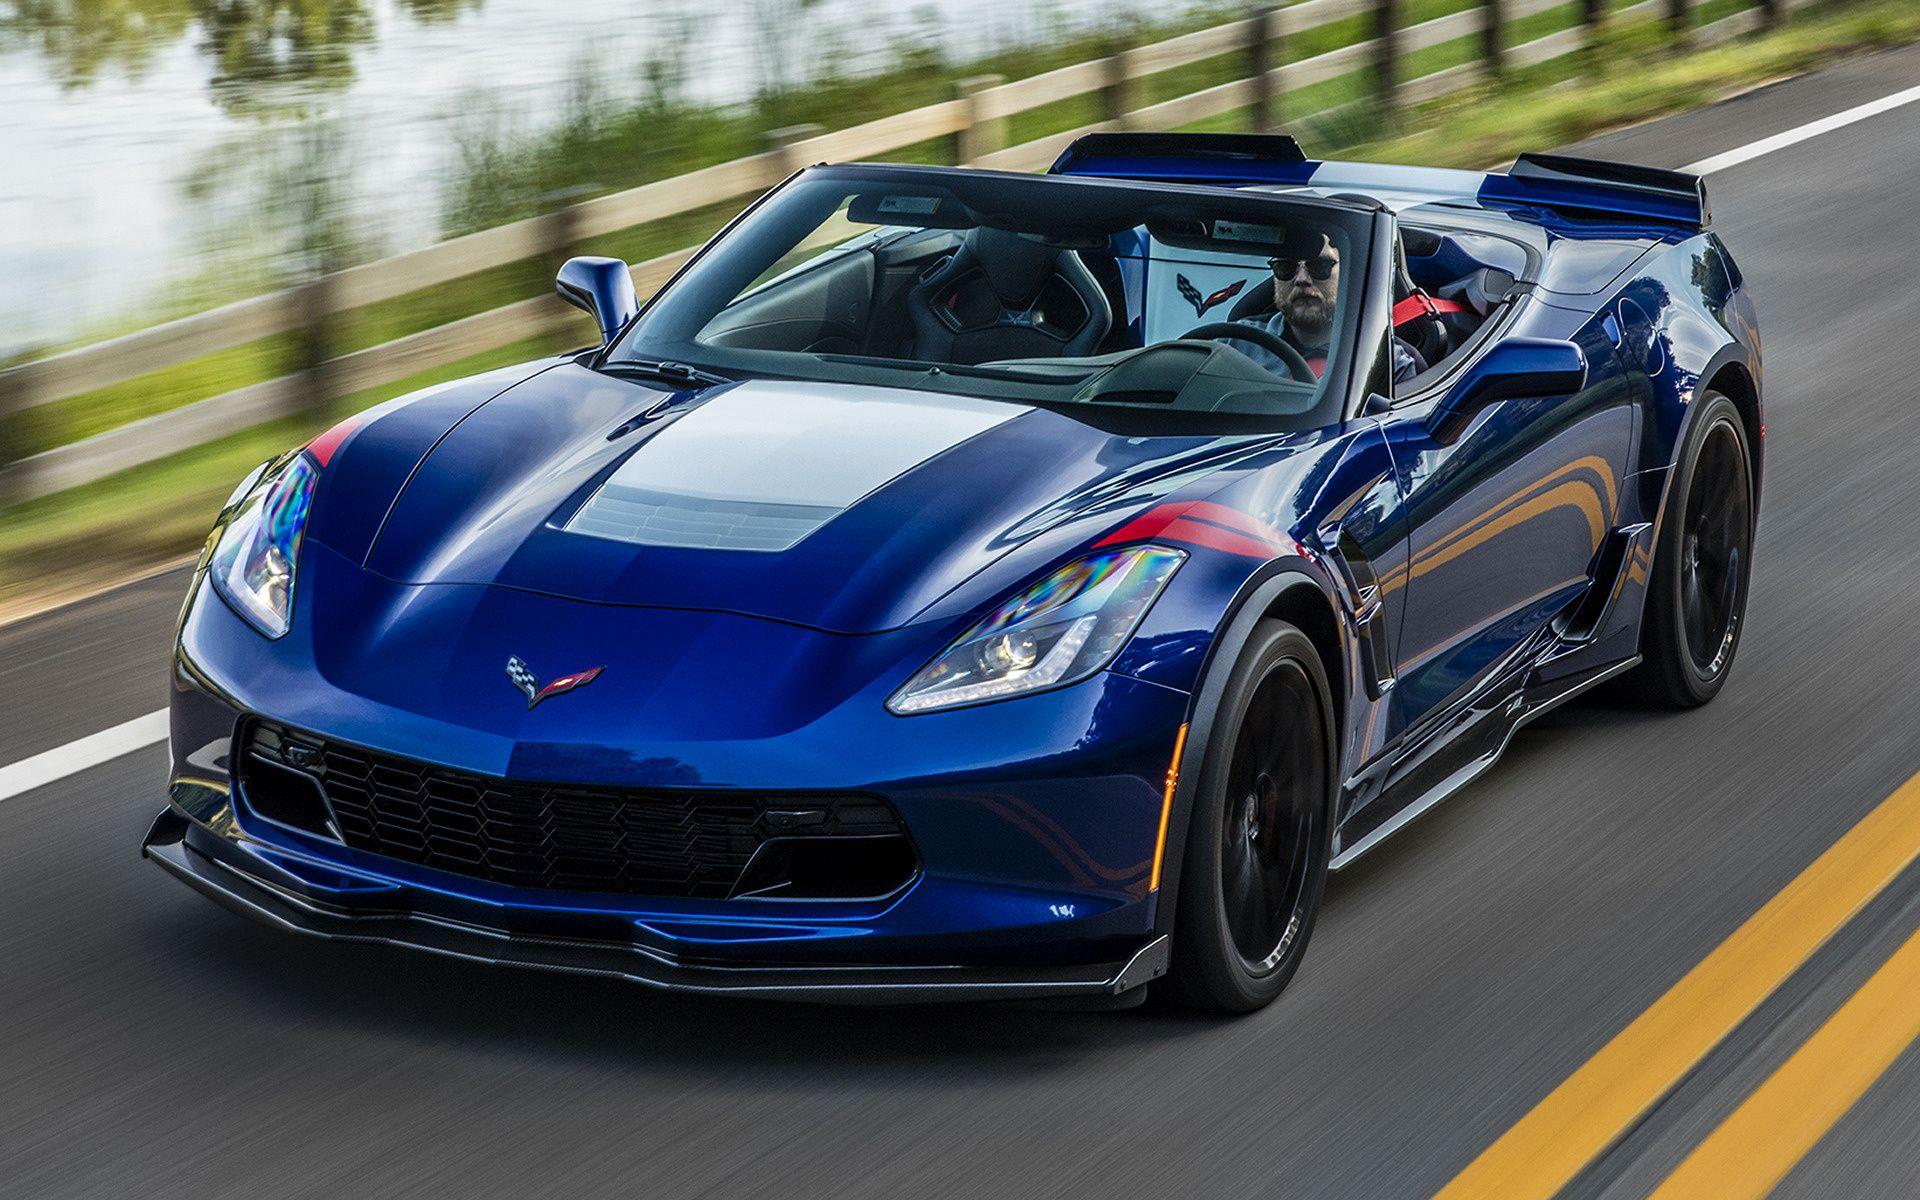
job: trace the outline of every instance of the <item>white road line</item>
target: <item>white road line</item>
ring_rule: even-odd
[[[1920,85],[1757,141],[1704,159],[1683,168],[1686,173],[1706,175],[1748,162],[1857,122],[1920,100]]]
[[[49,784],[91,767],[165,740],[169,732],[168,713],[164,708],[59,747],[0,768],[0,802]]]
[[[4,800],[161,741],[168,736],[167,712],[161,710],[6,766],[0,766],[0,800]],[[1920,85],[1693,163],[1682,169],[1688,173],[1705,175],[1737,166],[1885,112],[1920,101]]]

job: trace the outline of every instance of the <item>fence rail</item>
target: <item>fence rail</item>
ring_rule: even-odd
[[[1398,0],[1309,0],[1005,84],[992,78],[961,81],[956,98],[832,132],[779,130],[762,152],[337,272],[296,288],[257,297],[0,371],[0,413],[32,409],[280,335],[304,333],[310,346],[327,346],[326,328],[344,313],[513,263],[561,257],[584,240],[617,233],[768,189],[804,163],[875,157],[940,138],[953,138],[959,162],[1016,171],[1043,168],[1075,137],[1098,130],[1174,128],[1248,109],[1255,128],[1273,126],[1288,94],[1358,72],[1371,72],[1374,96],[1390,109],[1459,90],[1491,70],[1535,64],[1583,49],[1603,23],[1662,13],[1675,34],[1705,45],[1767,26],[1783,13],[1820,0],[1762,0],[1706,26],[1690,27],[1694,0],[1648,0],[1614,12],[1587,0],[1577,25],[1519,45],[1504,44],[1514,24],[1576,0],[1478,0],[1475,6],[1409,26],[1397,26]],[[550,295],[523,300],[361,350],[311,363],[308,370],[215,395],[8,463],[0,445],[0,503],[36,498],[93,481],[360,389],[380,387],[576,323],[579,315]],[[1133,103],[1139,82],[1167,71],[1237,54],[1244,56],[1249,75],[1148,106]],[[1011,146],[1004,145],[1009,117],[1094,93],[1104,96],[1104,120]],[[1369,37],[1307,58],[1282,62],[1289,38],[1336,22],[1370,14]],[[1411,79],[1400,78],[1406,56],[1469,37],[1478,43],[1473,61]],[[694,252],[689,248],[637,264],[632,270],[641,296],[649,295]]]

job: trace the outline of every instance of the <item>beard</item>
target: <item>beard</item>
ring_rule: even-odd
[[[1301,290],[1295,292],[1286,303],[1284,313],[1288,323],[1299,335],[1312,341],[1320,339],[1330,325],[1330,314],[1329,307],[1324,298],[1315,292]]]

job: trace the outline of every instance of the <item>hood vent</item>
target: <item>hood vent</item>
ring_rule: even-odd
[[[787,550],[843,510],[838,506],[735,501],[678,495],[625,486],[612,479],[565,524],[567,531],[646,545],[777,552]]]

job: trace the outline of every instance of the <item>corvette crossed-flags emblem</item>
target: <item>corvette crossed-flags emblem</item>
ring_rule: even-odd
[[[1239,294],[1246,284],[1246,279],[1239,280],[1206,296],[1201,295],[1196,285],[1183,274],[1176,274],[1176,286],[1179,294],[1191,304],[1195,310],[1196,316],[1204,316],[1207,311],[1218,304]]]
[[[591,682],[604,671],[605,667],[597,667],[557,678],[543,685],[525,663],[515,655],[507,661],[506,673],[516,688],[526,696],[529,711],[544,699],[574,690]]]

